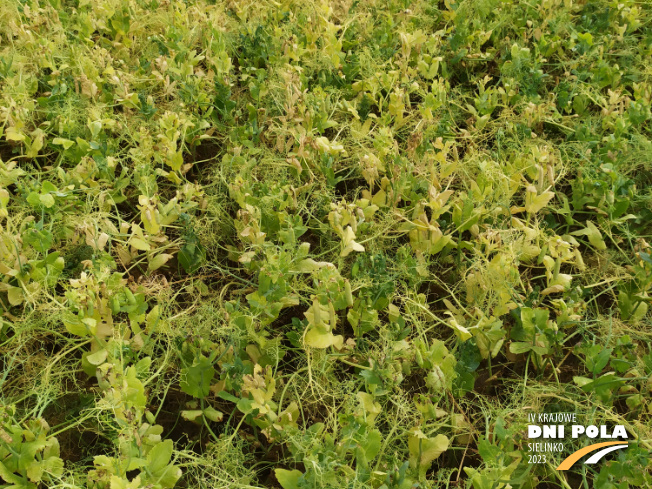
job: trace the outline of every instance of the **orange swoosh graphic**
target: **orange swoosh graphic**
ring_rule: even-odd
[[[615,445],[626,445],[628,442],[620,441],[613,442],[605,442],[593,444],[583,448],[573,453],[566,458],[555,470],[567,470],[571,468],[577,461],[585,455],[600,448]]]

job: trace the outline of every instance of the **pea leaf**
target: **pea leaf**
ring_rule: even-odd
[[[23,303],[24,297],[23,290],[19,287],[9,286],[8,291],[8,300],[12,306],[17,306]]]
[[[65,150],[69,149],[74,143],[74,142],[68,139],[62,138],[57,137],[52,140],[53,144],[63,146]]]
[[[148,266],[148,271],[154,271],[160,268],[168,262],[173,256],[172,254],[161,253],[150,260]]]
[[[276,478],[283,489],[299,489],[299,479],[302,477],[303,473],[298,470],[275,469],[275,474]]]
[[[590,221],[586,221],[587,228],[570,233],[576,236],[586,235],[591,245],[600,250],[605,250],[607,247],[605,242],[600,232],[600,231],[594,223]]]
[[[409,461],[412,468],[418,469],[419,477],[421,479],[425,478],[425,474],[432,464],[432,462],[448,449],[449,445],[449,439],[445,435],[439,434],[432,438],[427,437],[421,430],[417,429],[408,437]]]
[[[538,195],[536,189],[533,185],[529,185],[526,190],[525,207],[526,212],[534,214],[538,212],[546,206],[550,200],[554,197],[554,193],[550,191],[543,192],[542,194]]]
[[[170,463],[173,451],[173,441],[168,439],[154,446],[147,455],[148,470],[154,480],[152,481],[164,488],[172,488],[181,476],[182,473],[180,468]]]
[[[180,384],[182,391],[194,397],[201,398],[208,396],[210,389],[211,382],[215,374],[215,370],[208,358],[202,356],[197,360],[193,366],[182,369],[182,375],[183,379]]]

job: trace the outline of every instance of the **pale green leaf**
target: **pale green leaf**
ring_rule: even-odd
[[[538,195],[535,187],[531,185],[526,189],[525,208],[526,212],[531,213],[536,213],[545,207],[554,196],[554,193],[550,191],[543,192],[542,194]]]
[[[318,328],[314,327],[309,329],[306,333],[305,337],[305,341],[308,346],[321,349],[327,348],[332,345],[334,341],[334,335],[330,332],[324,332]]]
[[[576,236],[586,236],[591,244],[592,245],[599,250],[606,250],[606,245],[599,230],[592,221],[586,221],[586,228],[570,233]]]
[[[162,253],[157,255],[149,261],[148,268],[149,271],[153,271],[159,269],[169,261],[169,260],[174,256],[170,254]]]
[[[275,475],[277,480],[283,489],[299,489],[299,480],[303,474],[298,470],[275,469]]]
[[[202,411],[205,417],[214,422],[218,422],[222,421],[223,417],[223,413],[209,406]]]
[[[180,412],[182,417],[183,418],[189,421],[196,421],[202,414],[202,410],[184,410]]]
[[[155,445],[150,451],[147,456],[148,466],[149,471],[156,476],[160,476],[165,470],[170,462],[173,450],[173,443],[171,439],[167,439]]]
[[[63,138],[55,138],[51,141],[56,145],[60,145],[63,146],[66,150],[70,148],[74,143],[73,141]]]
[[[418,469],[419,477],[422,479],[434,460],[438,458],[441,454],[447,450],[449,445],[449,439],[445,435],[439,434],[432,438],[427,438],[420,430],[416,430],[408,437],[409,461],[411,467]]]
[[[10,286],[7,292],[9,301],[12,306],[17,306],[23,303],[24,299],[24,294],[22,288],[18,287]]]
[[[44,205],[46,208],[50,208],[54,206],[55,202],[55,201],[54,197],[50,194],[41,194],[39,197],[40,203]]]
[[[511,353],[516,354],[521,354],[526,353],[532,350],[532,345],[531,343],[523,342],[512,342],[510,345],[509,349]]]
[[[132,236],[129,241],[130,245],[138,250],[143,251],[148,251],[152,248],[151,247],[147,242],[140,238]]]
[[[86,359],[91,365],[99,366],[100,365],[105,361],[108,355],[108,351],[105,349],[101,350],[87,356]]]

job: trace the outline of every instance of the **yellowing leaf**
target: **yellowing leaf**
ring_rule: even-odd
[[[141,213],[141,219],[144,227],[147,233],[155,235],[160,231],[160,227],[157,219],[158,215],[158,211],[152,209],[146,208]]]
[[[453,316],[448,321],[458,337],[463,341],[470,339],[472,335],[467,328],[459,324],[457,320]]]
[[[330,332],[324,332],[317,328],[309,328],[305,335],[305,343],[309,346],[315,348],[324,349],[334,344],[335,339],[334,335]]]
[[[542,291],[541,291],[540,295],[544,295],[542,296],[549,295],[555,293],[559,293],[564,291],[565,289],[563,285],[559,284],[547,288]]]
[[[138,207],[142,213],[140,214],[143,225],[146,232],[152,235],[158,234],[160,230],[161,217],[159,212],[152,201],[146,196],[140,194]]]
[[[303,473],[298,470],[275,469],[275,475],[277,480],[283,489],[299,489],[299,480],[303,474]]]
[[[529,185],[526,190],[525,207],[526,212],[531,213],[536,213],[543,209],[554,196],[554,193],[549,191],[544,192],[540,195],[537,195],[537,190],[533,185]]]
[[[65,150],[69,149],[74,143],[73,141],[63,138],[54,138],[52,142],[56,145],[60,145],[64,147]]]
[[[466,444],[470,442],[472,437],[470,433],[473,431],[473,426],[466,418],[463,414],[456,413],[451,415],[451,422],[453,426],[453,433],[456,433],[455,439],[456,443],[462,444]]]
[[[573,380],[579,387],[582,387],[592,382],[592,379],[586,377],[580,376],[575,376],[574,375]]]
[[[355,241],[355,234],[351,226],[347,226],[342,237],[344,247],[339,256],[345,257],[349,255],[352,251],[363,252],[365,251],[365,247]]]
[[[83,337],[89,334],[87,326],[80,321],[77,316],[71,315],[67,317],[65,314],[62,320],[65,327],[68,332],[74,335]]]
[[[210,420],[215,422],[219,422],[222,421],[223,417],[223,413],[209,406],[209,407],[205,408],[203,412],[204,416]]]
[[[366,421],[372,425],[375,419],[382,411],[380,403],[374,402],[374,398],[371,394],[361,391],[356,394],[364,411],[366,416]]]
[[[26,157],[33,158],[37,156],[39,151],[42,149],[44,141],[45,133],[42,129],[37,129],[30,134],[34,137],[30,145],[29,143],[26,153]]]
[[[130,245],[137,249],[137,250],[144,251],[149,251],[151,248],[149,244],[147,242],[140,238],[136,237],[131,237],[129,241]]]
[[[331,142],[329,140],[327,137],[322,136],[314,139],[315,143],[320,150],[324,153],[327,153],[332,155],[336,155],[339,153],[345,153],[343,145]]]
[[[80,321],[87,326],[87,330],[92,334],[96,334],[97,326],[97,320],[93,318],[84,318]]]
[[[99,351],[91,354],[86,357],[86,360],[92,365],[93,365],[97,366],[103,364],[106,359],[108,355],[108,351],[105,349],[103,349]]]
[[[181,412],[181,417],[187,420],[188,421],[195,421],[202,415],[203,411],[201,410],[184,410],[182,411]]]
[[[125,478],[121,478],[117,476],[113,475],[110,480],[110,489],[138,489],[143,486],[141,486],[141,480],[140,475],[134,478],[131,482]]]
[[[607,247],[601,234],[599,229],[595,225],[592,221],[587,221],[586,224],[587,228],[573,232],[572,235],[577,236],[585,235],[593,246],[599,250],[605,250]]]
[[[54,206],[55,202],[55,201],[54,197],[50,194],[43,194],[39,196],[40,203],[41,202],[46,208],[50,208]]]
[[[11,286],[7,291],[8,295],[8,300],[12,306],[17,306],[23,303],[24,299],[24,295],[23,290],[19,287],[15,287]]]
[[[308,258],[300,261],[299,264],[298,271],[302,273],[309,273],[320,269],[324,267],[333,268],[334,270],[335,266],[329,262],[316,262],[315,260]]]
[[[157,255],[149,261],[148,268],[149,271],[153,271],[159,269],[169,261],[174,255],[168,254],[163,253],[158,255]]]
[[[382,189],[380,189],[373,197],[371,200],[372,204],[376,205],[377,206],[384,207],[386,204],[387,196],[386,192]]]
[[[441,434],[437,435],[433,438],[429,438],[419,430],[415,429],[412,434],[408,437],[409,461],[411,467],[418,469],[419,477],[422,480],[434,460],[439,457],[442,453],[448,449],[449,443],[449,438]]]
[[[509,346],[509,351],[514,354],[523,354],[528,352],[532,350],[532,346],[534,346],[530,343],[524,342],[512,342]]]
[[[569,288],[572,280],[572,275],[559,273],[556,277],[549,281],[549,288],[558,286],[562,286],[565,290]]]
[[[25,140],[26,136],[22,132],[18,131],[15,127],[9,127],[8,129],[7,127],[5,138],[9,141],[21,141]]]

